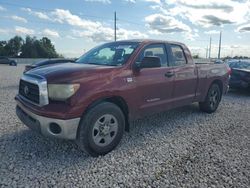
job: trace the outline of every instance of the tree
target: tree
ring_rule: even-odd
[[[23,39],[21,37],[17,36],[15,36],[15,37],[11,39],[8,41],[0,41],[0,55],[3,56],[7,56],[16,57],[20,54],[22,45],[23,45]]]
[[[54,46],[51,41],[47,37],[43,37],[43,38],[39,40],[35,37],[33,37],[27,36],[24,41],[20,36],[15,36],[15,37],[11,39],[8,41],[0,41],[0,56],[22,57],[27,58],[55,58],[59,57],[59,56],[56,51]]]
[[[54,46],[51,42],[50,39],[46,38],[48,37],[44,37],[39,41],[39,45],[37,46],[40,53],[40,57],[41,56],[49,58],[57,57],[59,56],[56,51]]]
[[[4,47],[5,48],[5,52],[7,56],[16,57],[20,54],[22,45],[23,45],[23,39],[19,36],[15,36],[14,38],[10,39]]]
[[[36,38],[34,36],[33,38],[29,36],[27,36],[21,50],[22,52],[20,56],[26,58],[34,58],[38,57],[38,55],[35,45]]]
[[[22,50],[21,57],[38,58],[55,58],[59,57],[59,56],[56,51],[54,46],[51,41],[46,37],[41,38],[43,39],[38,40],[34,37],[27,36],[25,40],[25,42],[23,46],[22,45]]]
[[[193,55],[194,60],[195,59],[199,59],[200,58],[198,54],[197,55]]]
[[[6,41],[0,41],[0,56],[5,56],[6,55],[6,51],[5,47],[7,43]]]

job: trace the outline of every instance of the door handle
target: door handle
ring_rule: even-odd
[[[165,77],[171,78],[170,77],[174,76],[174,73],[172,72],[167,72],[166,74],[165,72]]]

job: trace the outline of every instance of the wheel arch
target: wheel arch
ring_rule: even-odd
[[[129,108],[127,103],[123,97],[119,96],[108,96],[110,97],[106,97],[97,99],[89,104],[86,109],[83,115],[87,113],[90,109],[101,103],[105,102],[109,102],[114,104],[118,106],[122,111],[125,117],[125,131],[129,131]]]
[[[219,79],[214,79],[216,80],[212,80],[209,84],[208,82],[208,86],[205,90],[201,101],[200,102],[204,101],[205,100],[207,95],[210,88],[213,84],[217,84],[219,86],[221,93],[221,97],[223,93],[223,82]]]
[[[221,96],[223,92],[223,82],[221,80],[217,79],[213,81],[210,85],[210,88],[212,84],[217,84],[219,87],[221,92]]]

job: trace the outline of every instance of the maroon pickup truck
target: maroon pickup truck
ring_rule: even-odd
[[[67,63],[33,69],[25,73],[20,80],[19,92],[15,99],[17,102],[16,113],[23,123],[32,129],[44,135],[59,138],[75,140],[79,147],[93,156],[103,155],[114,149],[120,141],[125,130],[129,130],[129,122],[134,119],[142,117],[146,115],[163,111],[186,105],[191,103],[198,102],[201,110],[208,113],[216,111],[222,96],[228,89],[229,68],[224,64],[194,64],[191,54],[187,47],[181,43],[164,41],[148,40],[131,40],[106,43],[91,50],[82,56],[74,63]]]

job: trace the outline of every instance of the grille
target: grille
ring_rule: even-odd
[[[40,99],[39,94],[39,89],[38,85],[22,80],[20,80],[19,89],[19,94],[23,96],[25,98],[37,104],[41,103],[40,102],[39,97]]]

